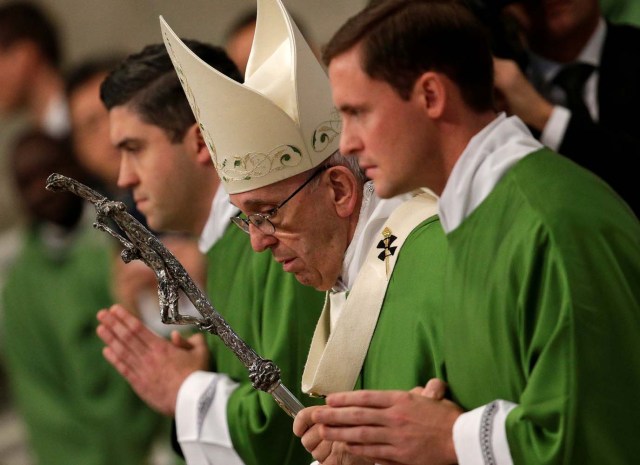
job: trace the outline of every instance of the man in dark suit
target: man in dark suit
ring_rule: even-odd
[[[577,162],[603,179],[630,205],[636,215],[640,215],[640,197],[632,175],[635,171],[632,167],[640,157],[640,133],[637,128],[639,120],[634,111],[640,103],[640,29],[632,26],[613,24],[604,20],[597,0],[519,0],[504,8],[518,23],[529,50],[529,62],[524,74],[512,60],[495,59],[495,84],[502,102],[508,111],[521,117],[544,144]]]

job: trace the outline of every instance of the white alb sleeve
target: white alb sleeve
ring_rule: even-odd
[[[238,385],[226,375],[212,372],[197,371],[191,374],[184,382],[180,388],[177,399],[175,420],[176,424],[176,434],[186,461],[187,465],[244,465],[243,461],[233,447],[227,421],[227,406],[229,398]]]
[[[453,431],[454,446],[459,465],[483,465],[489,463],[500,465],[513,465],[507,439],[505,426],[508,413],[518,405],[502,400],[497,400],[488,404],[460,415],[454,424]]]

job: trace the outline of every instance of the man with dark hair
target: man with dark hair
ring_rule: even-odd
[[[281,369],[284,384],[300,397],[299,380],[302,372],[303,361],[322,302],[323,295],[298,283],[267,255],[254,254],[243,232],[230,225],[229,218],[237,213],[221,186],[204,137],[182,88],[181,81],[163,44],[154,44],[129,57],[110,73],[101,86],[102,101],[109,110],[111,140],[122,156],[118,184],[131,189],[138,208],[146,217],[149,225],[156,230],[185,232],[199,238],[200,250],[208,255],[207,292],[213,305],[244,341],[263,357],[273,360]],[[268,395],[253,388],[246,368],[216,336],[208,335],[210,353],[200,332],[185,340],[177,331],[172,333],[170,342],[154,334],[120,306],[98,312],[98,333],[107,345],[104,354],[146,402],[163,414],[175,417],[177,439],[188,464],[295,464],[308,461],[308,454],[290,432],[291,419]],[[240,81],[240,73],[222,49],[193,41],[186,41],[191,51],[230,80]]]
[[[61,54],[56,27],[39,6],[27,1],[13,1],[0,6],[0,114],[13,114],[25,108],[30,117],[39,128],[56,137],[66,136],[69,130],[68,113],[64,96],[64,81],[60,72]]]
[[[492,58],[481,24],[462,4],[449,0],[387,0],[352,17],[332,38],[325,51],[334,102],[344,117],[340,151],[356,156],[383,198],[426,185],[439,194],[439,213],[448,243],[443,309],[435,326],[419,328],[422,336],[440,344],[444,368],[440,384],[446,382],[450,391],[448,399],[429,399],[416,392],[388,391],[357,391],[329,395],[326,407],[303,410],[297,417],[319,429],[322,439],[347,442],[347,450],[377,463],[427,464],[432,463],[562,463],[633,463],[640,452],[636,418],[628,412],[640,410],[640,348],[637,337],[640,325],[640,222],[607,184],[582,167],[542,146],[518,118],[495,113],[491,108]]]

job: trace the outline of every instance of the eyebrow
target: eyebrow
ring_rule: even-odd
[[[143,142],[140,139],[128,137],[115,144],[116,148],[121,150],[122,149],[127,145],[131,143],[137,143],[139,144]]]
[[[352,104],[344,104],[340,106],[339,105],[338,110],[341,112],[351,112],[360,107]]]

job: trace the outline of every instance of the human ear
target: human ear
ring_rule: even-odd
[[[356,207],[359,196],[358,190],[361,189],[353,173],[346,166],[336,166],[329,168],[326,175],[332,192],[332,199],[334,206],[339,217],[346,218],[352,215]]]
[[[196,154],[196,159],[199,164],[207,165],[212,163],[210,152],[209,152],[205,141],[200,128],[197,122],[190,127],[187,131],[186,137],[189,137],[192,142],[194,150]]]
[[[419,100],[424,110],[430,118],[435,119],[440,117],[444,111],[445,106],[448,96],[447,91],[442,74],[430,71],[422,74],[417,80],[414,89],[415,94]]]

